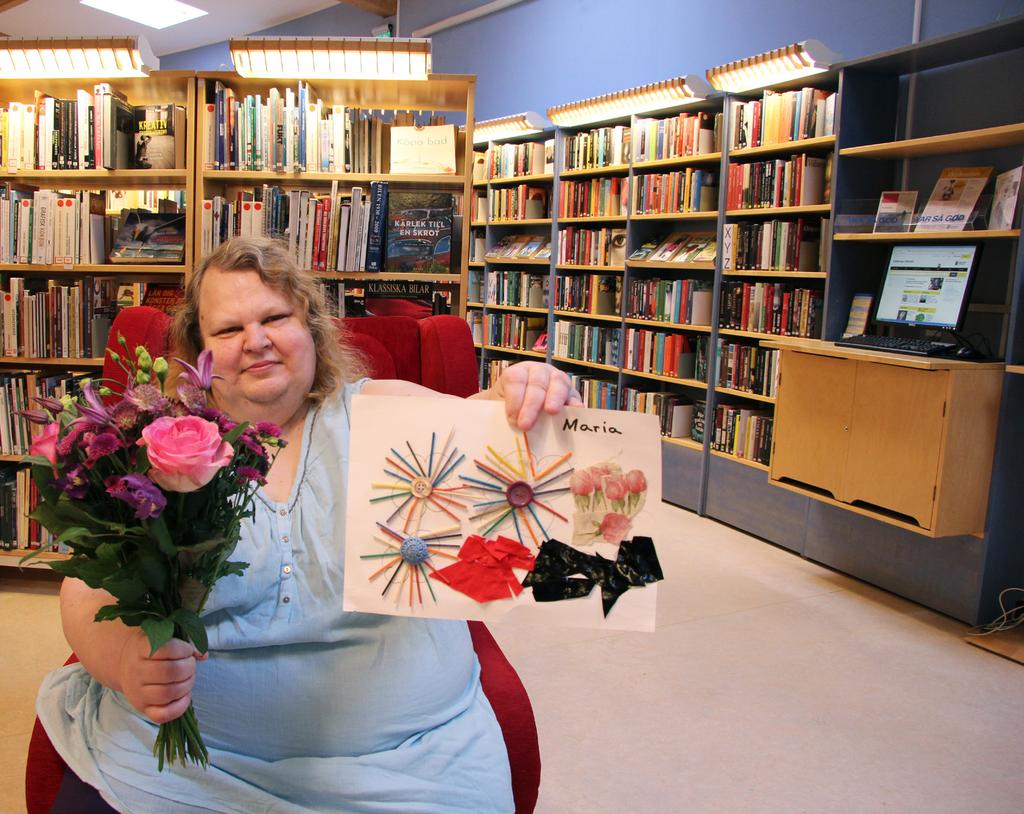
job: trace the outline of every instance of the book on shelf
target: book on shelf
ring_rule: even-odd
[[[917,191],[896,191],[883,191],[880,197],[873,228],[874,233],[905,232],[910,232],[917,197]]]
[[[133,107],[134,131],[133,139],[134,147],[133,166],[138,169],[180,169],[185,167],[186,141],[186,111],[182,105],[168,104],[137,105]]]
[[[390,173],[427,174],[456,174],[456,129],[454,125],[418,126],[407,127],[393,126],[390,131]]]
[[[595,128],[566,136],[563,145],[565,170],[598,168],[629,163],[631,153],[632,131],[628,125],[618,125],[606,127]]]
[[[108,259],[112,263],[168,263],[179,264],[184,262],[185,230],[185,213],[155,213],[139,210],[130,210],[125,215],[118,231],[114,237]]]
[[[1023,167],[1020,166],[1000,174],[996,178],[992,206],[988,226],[992,230],[1005,230],[1013,228],[1015,217]]]
[[[665,239],[661,237],[654,237],[646,240],[630,254],[628,259],[632,261],[643,262],[651,259],[651,255],[655,253]]]
[[[669,262],[682,247],[686,241],[690,236],[684,232],[673,232],[659,244],[655,250],[650,254],[649,259],[652,262]]]
[[[550,239],[547,235],[531,234],[503,235],[486,256],[493,259],[537,259],[550,256]]]
[[[731,150],[781,144],[792,141],[833,135],[836,94],[823,89],[806,87],[798,90],[784,91],[764,90],[761,99],[734,102],[730,111]]]
[[[513,144],[492,144],[487,150],[487,178],[491,180],[550,173],[548,167],[547,142],[533,141]]]
[[[683,112],[674,117],[664,118],[636,118],[633,130],[635,146],[635,162],[642,162],[700,155],[720,150],[721,146],[717,138],[720,133],[721,113],[700,112],[696,113]]]
[[[716,210],[718,202],[718,174],[709,170],[689,168],[675,172],[639,174],[634,179],[634,202],[633,213],[638,214],[664,214],[685,213]]]
[[[727,203],[727,209],[742,209],[817,205],[828,202],[830,194],[826,177],[830,174],[831,158],[802,154],[785,159],[730,164],[729,169]]]
[[[452,230],[452,193],[421,191],[390,191],[388,197],[387,239],[386,248],[385,270],[391,272],[449,273],[451,266]]]
[[[873,295],[869,293],[861,293],[853,295],[846,327],[841,337],[846,338],[864,334],[873,302]]]
[[[133,167],[134,153],[134,113],[125,95],[108,83],[97,83],[94,87],[94,107],[98,115],[93,115],[99,123],[95,128],[97,142],[94,147],[96,154],[100,159],[99,165],[107,169],[124,169]]]
[[[794,220],[771,220],[759,222],[755,221],[726,224],[723,230],[723,270],[823,271],[821,260],[822,246],[822,233],[826,219],[813,219],[800,217]]]
[[[922,212],[918,219],[915,231],[959,231],[964,229],[985,186],[993,170],[993,167],[950,167],[942,171]]]
[[[473,182],[487,181],[487,164],[485,151],[473,151]]]
[[[184,290],[182,286],[175,284],[147,284],[141,304],[156,308],[168,314],[173,315],[175,311],[184,301]]]

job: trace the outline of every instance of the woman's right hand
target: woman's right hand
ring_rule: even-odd
[[[119,670],[121,691],[134,708],[155,723],[162,724],[176,719],[183,715],[191,702],[191,692],[195,682],[197,662],[206,659],[208,655],[201,655],[192,644],[179,639],[172,639],[150,655],[150,643],[141,628],[133,628],[121,651]]]

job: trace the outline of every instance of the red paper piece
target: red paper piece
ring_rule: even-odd
[[[534,559],[529,550],[517,541],[503,536],[489,541],[478,535],[470,535],[459,551],[459,561],[435,572],[432,576],[441,580],[450,587],[480,602],[508,599],[521,593],[522,587],[512,570],[516,568],[531,570],[534,565]]]

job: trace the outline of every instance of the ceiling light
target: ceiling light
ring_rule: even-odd
[[[114,0],[80,0],[80,4],[119,16],[155,29],[162,29],[206,15],[208,12],[175,0]]]
[[[291,78],[300,77],[370,79],[427,79],[431,71],[431,39],[359,37],[247,37],[229,40],[229,46],[235,70],[240,76],[252,78]]]
[[[716,67],[707,70],[707,77],[712,86],[720,91],[739,92],[760,88],[828,71],[832,64],[839,60],[839,56],[817,40],[807,40],[802,42]]]
[[[159,60],[154,56],[145,39],[140,36],[114,36],[106,37],[45,38],[37,39],[0,39],[0,76],[7,78],[96,78],[133,76],[142,77],[159,68]]]
[[[688,75],[553,107],[547,110],[548,118],[558,126],[573,126],[621,118],[637,113],[645,113],[679,106],[704,100],[711,91],[704,79],[695,75]]]
[[[541,132],[545,129],[545,121],[539,114],[533,111],[528,111],[523,113],[487,120],[475,123],[473,129],[473,138],[474,144],[478,144]]]

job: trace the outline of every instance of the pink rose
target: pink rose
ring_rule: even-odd
[[[209,482],[217,472],[231,460],[233,453],[231,445],[223,442],[217,424],[195,416],[187,415],[179,417],[160,417],[143,429],[138,444],[146,448],[151,467],[148,476],[161,487],[171,492],[188,492],[197,490]]]
[[[591,475],[596,483],[600,483],[602,479],[611,473],[612,469],[608,464],[595,464],[588,468]]]
[[[641,470],[635,469],[626,473],[625,480],[627,487],[631,493],[636,494],[646,491],[647,487],[647,482],[644,474]]]
[[[604,479],[604,492],[607,499],[613,501],[619,501],[624,500],[628,492],[626,481],[623,477],[617,477],[611,476]]]
[[[600,532],[606,541],[613,544],[619,544],[625,537],[631,526],[631,521],[626,515],[619,513],[611,512],[606,514],[600,524]]]
[[[586,496],[592,494],[596,487],[595,480],[587,469],[576,469],[570,477],[570,489],[573,495]]]
[[[50,422],[43,429],[41,433],[33,438],[29,451],[29,455],[38,455],[44,457],[49,461],[51,465],[55,466],[57,462],[57,452],[56,448],[57,444],[59,429],[59,424],[56,422]]]

